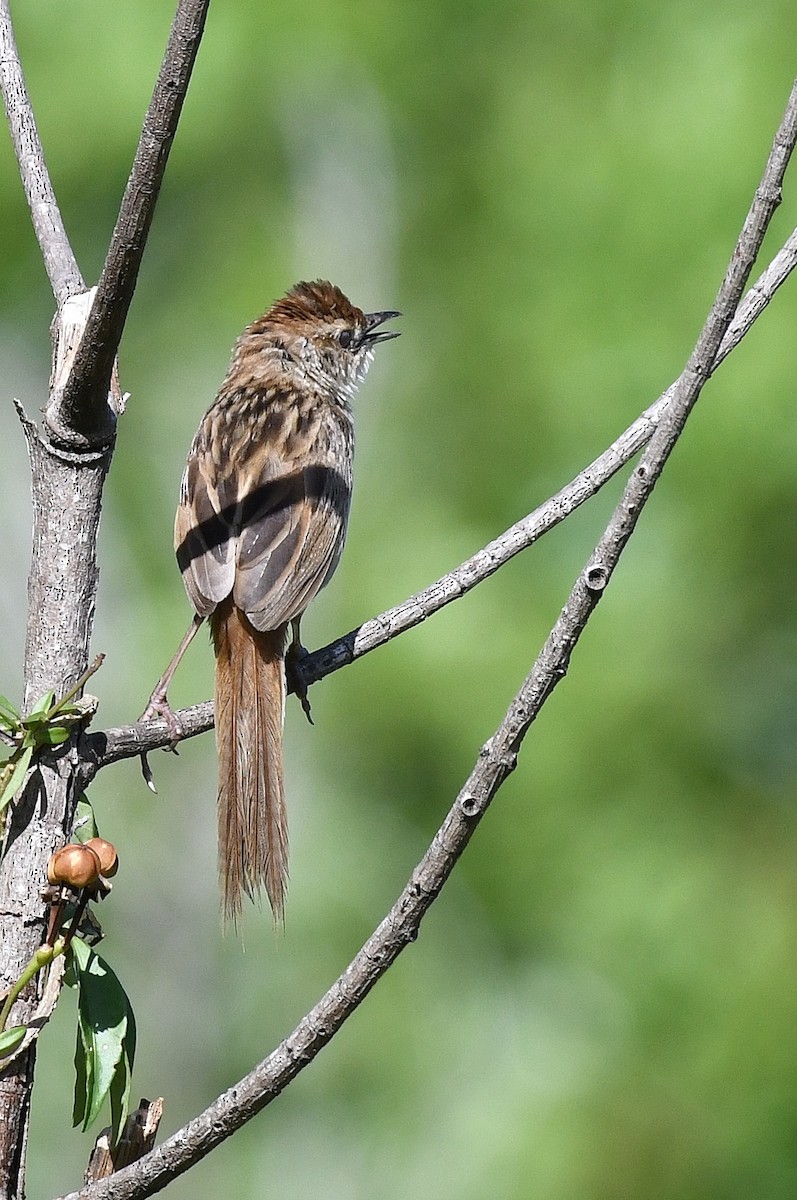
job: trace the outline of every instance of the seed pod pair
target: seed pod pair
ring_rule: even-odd
[[[48,881],[52,884],[65,884],[78,890],[95,884],[101,876],[108,878],[116,874],[118,867],[118,857],[113,844],[96,836],[85,843],[71,843],[57,850],[50,858],[47,870]]]

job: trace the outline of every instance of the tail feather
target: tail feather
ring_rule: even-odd
[[[235,922],[241,913],[243,894],[251,898],[264,885],[276,920],[282,921],[288,876],[288,832],[283,780],[282,737],[286,689],[284,663],[286,627],[264,632],[256,631],[230,598],[217,607],[209,620],[216,654],[215,716],[219,766],[218,820],[219,834],[219,870],[225,921]]]

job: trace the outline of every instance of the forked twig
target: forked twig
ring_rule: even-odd
[[[108,396],[114,363],[129,309],[170,150],[200,44],[210,0],[179,0],[160,71],[145,118],[132,168],[106,259],[79,347],[63,390],[52,398],[44,421],[58,442],[65,444],[107,445],[113,438],[114,414],[109,411]]]
[[[33,551],[29,578],[28,631],[25,659],[25,695],[28,701],[51,687],[60,692],[81,675],[86,665],[97,581],[95,549],[103,483],[110,461],[118,391],[112,378],[114,359],[131,298],[163,171],[210,0],[180,0],[167,54],[144,129],[98,295],[87,291],[67,238],[46,165],[14,39],[8,0],[0,0],[0,82],[15,150],[33,222],[58,308],[52,328],[54,345],[51,391],[42,434],[22,415],[31,461],[34,501]],[[42,900],[31,882],[41,875],[58,831],[71,828],[76,798],[74,758],[70,755],[33,773],[15,808],[6,838],[0,874],[3,976],[18,980],[20,967],[30,960],[42,935]],[[24,1041],[20,1061],[3,1067],[3,1119],[0,1123],[0,1187],[22,1195],[33,1073],[30,1041]],[[30,989],[20,994],[14,1014],[21,1024],[37,1020]],[[85,329],[90,305],[93,323]],[[70,383],[73,364],[79,375]]]

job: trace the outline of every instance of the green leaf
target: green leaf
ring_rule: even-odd
[[[84,796],[77,803],[73,829],[77,840],[81,842],[85,842],[99,835],[93,808],[90,802]]]
[[[33,746],[27,746],[18,751],[7,760],[0,771],[0,812],[7,805],[22,785],[26,773],[29,767],[33,752]]]
[[[54,703],[55,695],[54,691],[48,691],[37,701],[29,714],[23,719],[23,723],[37,716],[41,717],[47,713]]]
[[[77,1028],[75,1058],[75,1084],[73,1108],[73,1128],[84,1123],[89,1109],[89,1099],[91,1087],[91,1076],[93,1072],[93,1057],[90,1052],[90,1043],[86,1043],[82,1024],[79,1018]]]
[[[78,977],[73,956],[70,954],[66,954],[66,963],[63,976],[63,981],[64,985],[74,989],[78,987]]]
[[[68,739],[70,735],[70,730],[63,726],[55,725],[46,725],[36,731],[36,742],[40,745],[57,745],[62,743]]]
[[[129,1110],[130,1093],[132,1078],[132,1065],[126,1053],[120,1063],[120,1068],[114,1076],[109,1092],[111,1119],[111,1145],[116,1145],[123,1131]]]
[[[113,1137],[117,1137],[127,1117],[131,1074],[135,1051],[135,1022],[129,1001],[118,979],[107,963],[80,939],[74,938],[69,949],[78,981],[78,1032],[76,1052],[76,1081],[73,1123],[82,1124],[84,1131],[96,1118],[106,1097],[111,1098]]]
[[[0,1058],[6,1057],[12,1053],[21,1045],[27,1031],[27,1026],[22,1025],[9,1028],[0,1034]]]
[[[19,725],[20,719],[20,714],[16,707],[4,696],[0,695],[0,723],[10,729],[14,729]]]

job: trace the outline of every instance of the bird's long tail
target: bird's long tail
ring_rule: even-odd
[[[241,913],[243,893],[251,898],[264,885],[277,923],[282,920],[288,876],[288,837],[283,778],[282,739],[286,688],[284,663],[286,627],[264,632],[257,631],[229,597],[211,614],[210,623],[216,656],[215,717],[219,767],[218,816],[219,844],[219,870],[225,922],[235,922]]]

